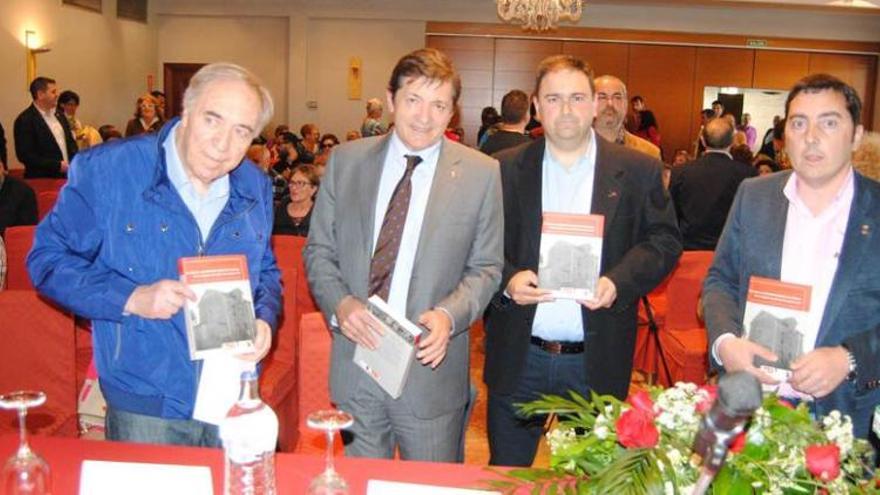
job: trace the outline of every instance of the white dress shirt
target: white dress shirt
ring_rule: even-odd
[[[54,108],[48,111],[44,111],[36,105],[34,106],[43,118],[49,128],[61,151],[63,159],[65,162],[69,161],[64,129],[62,125],[56,116]]]
[[[584,155],[574,164],[567,168],[560,164],[553,156],[549,148],[545,146],[542,168],[542,212],[551,212],[573,214],[590,214],[594,184],[596,157],[596,136],[591,128],[590,144]],[[568,299],[557,300],[538,304],[532,327],[532,334],[544,340],[559,341],[583,341],[584,333],[581,306],[578,302]]]
[[[394,131],[391,136],[380,179],[375,209],[372,251],[374,251],[385,215],[394,190],[406,170],[406,155],[418,155],[423,159],[415,168],[411,177],[412,190],[402,237],[391,280],[388,299],[389,305],[401,314],[406,314],[409,287],[423,222],[439,156],[442,140],[428,148],[415,152],[408,149]]]

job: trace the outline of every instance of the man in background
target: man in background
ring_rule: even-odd
[[[57,116],[57,105],[59,91],[55,80],[44,77],[37,77],[32,82],[29,88],[33,101],[31,105],[19,114],[14,123],[15,150],[18,160],[25,166],[24,178],[62,178],[66,176],[70,161],[77,153],[77,145],[66,118]]]
[[[595,79],[596,96],[597,104],[596,116],[593,127],[599,135],[607,140],[639,151],[659,160],[661,156],[659,148],[652,143],[633,134],[624,128],[624,121],[627,114],[627,89],[625,85],[619,78],[609,75],[603,75]]]
[[[501,108],[501,121],[496,131],[485,139],[484,143],[479,149],[490,156],[499,151],[531,141],[530,137],[525,134],[525,127],[529,120],[529,97],[522,90],[512,90],[503,96]]]

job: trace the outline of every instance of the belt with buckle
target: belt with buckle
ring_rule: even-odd
[[[536,346],[549,353],[554,354],[578,354],[584,352],[584,346],[583,342],[570,342],[550,341],[544,340],[533,335],[530,340],[532,345]]]

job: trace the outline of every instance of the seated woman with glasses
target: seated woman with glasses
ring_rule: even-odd
[[[157,132],[160,130],[164,122],[157,109],[158,105],[158,101],[150,94],[145,94],[137,98],[134,118],[129,121],[126,127],[125,137],[130,137],[146,133]]]
[[[315,165],[304,164],[295,168],[289,181],[289,200],[276,207],[273,235],[292,235],[304,237],[308,235],[311,214],[320,180]]]

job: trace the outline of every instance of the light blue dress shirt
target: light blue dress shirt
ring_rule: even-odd
[[[180,126],[179,122],[168,134],[164,144],[167,174],[170,181],[197,222],[201,236],[200,247],[207,241],[211,229],[228,201],[230,188],[228,173],[210,183],[207,193],[203,196],[199,195],[186,172],[176,146],[176,134]]]
[[[408,293],[417,249],[431,189],[439,157],[442,140],[431,146],[417,152],[409,150],[396,133],[392,132],[380,179],[375,209],[372,251],[374,251],[388,205],[395,187],[406,171],[406,155],[419,155],[423,160],[415,168],[411,177],[412,190],[401,242],[393,273],[387,303],[400,314],[406,315]]]
[[[542,168],[542,212],[551,212],[573,214],[590,214],[595,173],[596,151],[596,134],[591,130],[590,144],[584,155],[574,164],[567,168],[560,164],[553,156],[549,148],[545,146]],[[584,330],[580,304],[573,300],[565,299],[558,299],[554,301],[538,304],[532,327],[532,335],[551,341],[584,341]]]

